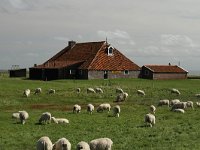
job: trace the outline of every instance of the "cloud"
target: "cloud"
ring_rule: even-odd
[[[130,37],[128,33],[124,31],[119,30],[111,31],[106,31],[101,30],[97,31],[98,36],[102,38],[108,37],[106,38],[110,39],[130,39]]]
[[[69,42],[69,38],[67,37],[57,36],[59,37],[54,37],[54,40],[63,41],[67,42],[68,40]]]

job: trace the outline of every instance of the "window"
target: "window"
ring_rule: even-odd
[[[125,70],[124,73],[124,75],[129,75],[129,70]]]
[[[145,75],[149,75],[149,71],[147,70],[145,70]]]
[[[75,74],[75,70],[70,69],[69,72],[71,75],[74,74]]]
[[[112,56],[113,54],[113,50],[114,48],[110,46],[108,48],[108,56]]]

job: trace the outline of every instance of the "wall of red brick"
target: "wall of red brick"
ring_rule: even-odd
[[[185,73],[154,73],[153,75],[153,79],[158,79],[156,80],[163,79],[186,79],[187,78],[187,74]]]

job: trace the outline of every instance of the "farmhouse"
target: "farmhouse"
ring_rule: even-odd
[[[136,64],[130,60],[119,51],[105,41],[96,42],[78,43],[74,41],[69,41],[67,47],[66,47],[44,63],[40,65],[36,65],[33,67],[29,68],[29,75],[30,79],[48,80],[61,79],[97,79],[120,78],[138,78],[141,68]]]
[[[187,78],[187,74],[188,72],[182,68],[176,65],[172,65],[168,64],[170,65],[146,65],[142,66],[141,74],[142,78],[151,79],[156,79],[154,80],[159,79],[185,79]]]

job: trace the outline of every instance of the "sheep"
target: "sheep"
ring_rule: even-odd
[[[17,113],[12,113],[12,118],[17,119],[21,118],[19,116],[19,112],[15,112]]]
[[[193,104],[193,102],[191,101],[187,101],[186,106],[187,108],[190,107],[193,109],[194,109]]]
[[[25,111],[19,111],[19,117],[21,124],[25,124],[25,119],[26,121],[29,117],[29,114]]]
[[[23,95],[26,95],[24,96],[29,97],[30,95],[30,91],[31,93],[30,89],[25,89],[23,93]]]
[[[119,117],[119,114],[121,110],[119,105],[117,105],[113,107],[113,114],[115,117]]]
[[[117,96],[115,101],[113,102],[121,102],[126,100],[128,96],[128,93],[124,92],[122,93],[121,93],[118,95]]]
[[[119,88],[116,88],[116,93],[123,93],[123,89]]]
[[[80,87],[79,89],[78,87],[76,90],[77,93],[80,93],[81,91]]]
[[[69,122],[69,120],[65,118],[59,118],[51,117],[51,121],[52,121],[57,124],[68,124]]]
[[[92,104],[88,104],[87,107],[87,113],[88,111],[91,115],[94,110],[94,106]]]
[[[81,106],[77,104],[76,103],[73,107],[73,113],[80,113],[81,109]]]
[[[170,106],[172,106],[176,103],[180,102],[180,100],[178,99],[174,99],[170,101]]]
[[[53,146],[53,145],[50,139],[48,138],[50,137],[44,136],[42,137],[38,140],[36,145],[37,149],[38,150],[52,150]]]
[[[145,92],[142,90],[137,90],[137,94],[140,95],[145,96]]]
[[[95,92],[98,93],[103,93],[103,90],[100,88],[95,88]]]
[[[92,88],[87,88],[87,93],[96,93],[94,89]]]
[[[156,124],[155,123],[156,120],[154,115],[150,113],[149,113],[145,115],[144,123],[145,121],[145,123],[150,125],[150,127],[151,127]]]
[[[38,94],[42,93],[42,89],[40,88],[36,88],[34,94]]]
[[[173,93],[179,95],[181,94],[179,90],[174,88],[172,90],[171,88],[171,93]]]
[[[110,104],[106,103],[102,104],[100,104],[97,109],[97,112],[104,112],[102,111],[107,110],[109,113],[111,108]]]
[[[175,109],[173,110],[174,112],[185,113],[184,109]]]
[[[187,102],[177,102],[179,103],[175,103],[172,107],[171,110],[178,109],[185,109],[187,106]]]
[[[77,150],[90,150],[90,147],[88,143],[83,141],[82,141],[78,143],[76,149]]]
[[[90,150],[111,150],[113,143],[113,141],[109,138],[98,138],[100,139],[95,139],[91,141],[90,140],[89,146],[90,144]]]
[[[163,100],[159,100],[158,106],[160,106],[167,105],[169,108],[169,100],[165,99]]]
[[[196,102],[197,107],[200,107],[200,102]]]
[[[71,150],[71,143],[65,138],[60,138],[60,139],[56,141],[53,145],[53,150]]]
[[[200,97],[200,94],[195,94],[196,97]]]
[[[155,114],[156,108],[154,105],[151,105],[150,108],[150,112],[154,114]]]
[[[45,123],[50,123],[51,121],[51,113],[47,112],[46,112],[42,114],[39,120],[39,122],[40,124]]]
[[[49,89],[48,94],[55,94],[56,90],[55,92],[55,89]]]

